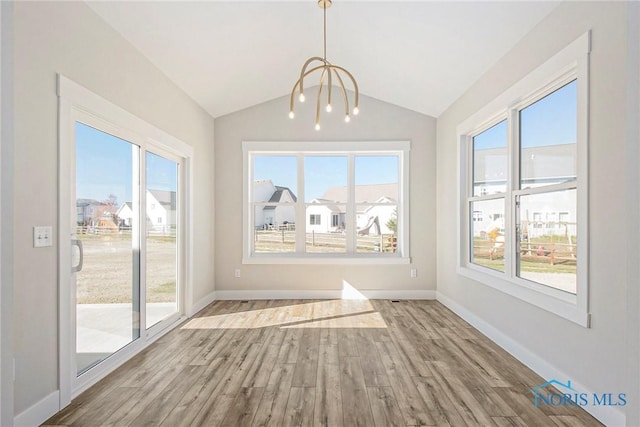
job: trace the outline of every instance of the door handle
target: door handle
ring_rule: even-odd
[[[72,273],[78,272],[82,270],[83,266],[83,257],[84,259],[83,245],[82,241],[78,239],[71,239],[71,245],[73,246],[77,246],[79,250],[79,260],[77,265],[76,266],[72,266]]]

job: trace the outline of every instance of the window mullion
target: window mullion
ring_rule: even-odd
[[[347,201],[346,236],[347,236],[346,243],[346,251],[348,254],[352,254],[356,252],[357,237],[356,222],[355,186],[355,157],[352,153],[348,155],[347,180],[347,186],[348,192]]]
[[[507,192],[505,203],[505,273],[507,277],[514,278],[517,273],[517,266],[519,255],[517,251],[518,241],[518,212],[516,196],[514,192],[520,188],[519,182],[520,172],[519,131],[518,109],[513,108],[508,111],[508,140],[507,142],[509,158],[507,164],[508,171]]]
[[[296,254],[303,254],[306,250],[306,214],[305,193],[304,182],[305,184],[304,173],[304,154],[297,154],[297,190],[298,194],[296,203],[295,212],[296,223],[295,232],[296,239],[295,250]]]

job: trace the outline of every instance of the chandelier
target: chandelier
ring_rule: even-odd
[[[323,57],[311,57],[304,64],[300,72],[300,76],[294,85],[290,97],[290,109],[289,116],[292,120],[295,116],[294,109],[294,95],[299,88],[299,94],[298,98],[301,103],[305,102],[304,85],[304,80],[307,76],[316,72],[321,72],[316,104],[316,118],[315,129],[320,131],[320,113],[322,100],[323,88],[326,79],[327,89],[326,102],[325,109],[328,114],[332,111],[332,93],[333,77],[337,80],[342,94],[344,106],[344,119],[347,123],[351,120],[349,104],[349,97],[343,81],[347,78],[350,80],[353,87],[354,95],[354,107],[351,111],[353,115],[359,114],[359,92],[357,82],[351,73],[344,68],[330,63],[327,59],[326,50],[326,11],[332,4],[332,0],[318,0],[319,7],[323,9],[323,30],[324,52]]]

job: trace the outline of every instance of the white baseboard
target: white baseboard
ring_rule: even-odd
[[[202,298],[191,306],[186,313],[187,317],[191,317],[195,314],[203,309],[210,304],[216,300],[216,292],[214,291]]]
[[[437,291],[437,300],[474,327],[513,356],[546,380],[557,379],[562,381],[570,379],[574,388],[592,396],[593,392],[565,373],[525,347],[490,324],[442,293]],[[626,421],[626,415],[617,408],[610,406],[598,406],[590,405],[581,407],[604,424],[610,426],[624,426]]]
[[[287,299],[418,299],[431,300],[436,299],[436,290],[357,290],[362,296],[343,295],[343,291],[339,289],[337,290],[240,290],[235,291],[221,290],[215,292],[215,300],[251,300],[274,299],[278,300]]]
[[[38,427],[59,410],[60,396],[59,391],[55,391],[39,401],[18,415],[14,419],[14,427]]]

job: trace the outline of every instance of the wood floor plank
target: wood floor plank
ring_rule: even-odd
[[[318,359],[319,357],[320,330],[312,328],[304,328],[300,343],[300,349],[298,352],[298,356],[292,382],[292,387],[315,387],[316,383]]]
[[[289,397],[285,413],[283,425],[285,427],[305,427],[313,425],[313,417],[315,398],[315,388],[309,387],[292,387],[290,391]]]
[[[428,408],[417,389],[411,377],[402,362],[394,343],[376,343],[381,359],[386,370],[387,374],[403,416],[407,425],[436,425],[429,412]]]
[[[367,387],[367,392],[375,424],[376,427],[398,427],[405,426],[405,423],[391,387]]]
[[[282,343],[277,360],[277,363],[296,363],[300,347],[300,341],[304,330],[301,328],[288,328]]]
[[[167,427],[186,426],[191,425],[193,421],[206,403],[233,364],[234,360],[229,358],[217,358],[210,363],[202,377],[198,378],[186,392],[174,408],[169,413],[159,425]]]
[[[355,331],[350,328],[344,328],[342,329],[338,329],[338,348],[340,357],[355,357],[359,356],[359,354],[356,343],[355,335]]]
[[[334,359],[327,357],[325,363],[319,363],[318,368],[316,384],[316,394],[314,412],[314,426],[318,426],[327,427],[331,426],[340,427],[343,425],[343,412],[342,393],[340,381],[340,371],[339,360],[337,357],[337,345],[324,346],[335,348],[336,359],[334,363],[328,363]],[[324,359],[320,358],[321,362]]]
[[[264,391],[264,388],[260,387],[242,387],[231,404],[230,407],[220,425],[225,426],[247,427],[251,426],[260,401]]]
[[[360,357],[343,357],[340,361],[340,382],[342,394],[343,408],[349,408],[343,412],[344,426],[358,426],[367,427],[373,425],[374,423],[363,374]]]
[[[217,301],[158,340],[105,378],[73,400],[69,406],[46,421],[45,426],[158,426],[166,427],[201,426],[324,426],[348,427],[357,426],[434,425],[446,427],[472,425],[516,426],[598,426],[602,425],[580,407],[534,407],[530,389],[546,381],[436,301],[340,300],[252,300],[248,301]]]
[[[452,369],[444,362],[428,362],[436,380],[450,399],[454,396],[457,398],[457,408],[458,412],[467,424],[492,425],[491,416],[486,412],[485,408],[481,405],[473,394],[460,379],[455,376]]]
[[[435,425],[440,426],[463,426],[466,424],[460,416],[456,408],[456,403],[452,402],[448,396],[444,392],[434,377],[413,377],[414,382],[420,395],[427,406],[430,415],[433,417]]]
[[[192,386],[197,380],[205,374],[206,367],[195,365],[187,365],[172,382],[167,385],[157,398],[153,399],[129,425],[134,426],[159,426],[175,406],[176,407],[184,395]]]
[[[251,367],[241,387],[266,387],[269,378],[279,353],[280,347],[279,345],[263,344],[262,348],[254,363]]]
[[[377,350],[374,339],[374,334],[370,333],[370,330],[359,330],[356,335],[356,344],[361,358],[361,362],[365,384],[372,387],[391,386],[388,377]]]
[[[91,411],[90,415],[78,418],[70,425],[74,426],[99,425],[105,425],[116,411],[125,403],[134,396],[138,390],[136,388],[126,387],[116,387],[102,400],[101,405]]]
[[[264,427],[268,426],[273,427],[282,425],[288,400],[295,366],[294,364],[277,364],[272,371],[252,424],[255,427]]]
[[[260,344],[250,344],[250,340],[247,341],[248,345],[245,351],[238,355],[225,376],[216,388],[192,423],[199,425],[216,426],[220,425],[236,395],[239,391],[248,371],[255,361],[262,345]]]
[[[492,421],[493,420],[497,427],[527,427],[527,425],[521,418],[517,417],[492,417]]]

